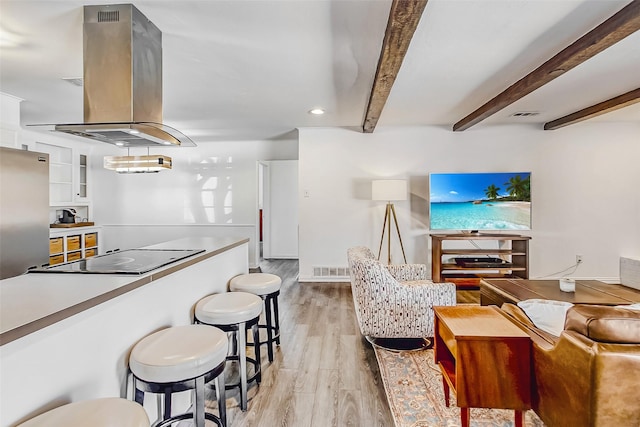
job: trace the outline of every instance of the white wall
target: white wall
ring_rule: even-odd
[[[4,93],[0,92],[0,145],[12,148],[21,148],[18,140],[20,128],[20,105],[21,99]]]
[[[574,264],[576,254],[583,255],[584,262],[573,277],[615,280],[619,277],[619,256],[638,258],[640,252],[640,123],[584,123],[553,131],[542,131],[537,126],[519,125],[478,128],[455,133],[444,127],[377,128],[373,134],[334,128],[307,128],[299,130],[300,280],[311,280],[314,266],[347,266],[346,249],[356,245],[366,245],[378,252],[385,204],[371,201],[370,181],[377,178],[408,178],[411,197],[405,202],[395,202],[408,262],[430,263],[430,244],[428,236],[428,173],[441,172],[532,171],[533,230],[525,234],[532,236],[530,247],[530,274],[532,278],[550,275]],[[402,260],[398,242],[392,241],[394,261]],[[311,197],[302,197],[306,190]]]
[[[198,235],[219,236],[233,235],[251,238],[249,258],[251,267],[258,265],[255,240],[257,234],[258,182],[256,161],[261,160],[297,159],[297,138],[284,140],[211,142],[199,143],[197,147],[169,148],[151,148],[151,154],[165,154],[173,158],[173,170],[150,174],[119,174],[102,168],[103,155],[125,155],[127,151],[106,144],[100,147],[92,158],[95,222],[103,226],[104,235],[103,240],[105,249],[136,247],[160,242],[177,237]],[[146,154],[146,149],[132,149],[131,154]]]

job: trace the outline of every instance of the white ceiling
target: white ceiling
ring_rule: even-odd
[[[163,33],[164,122],[182,131],[197,142],[236,139],[274,138],[298,127],[327,126],[361,127],[379,56],[391,0],[316,1],[312,0],[185,0],[179,1],[141,0],[134,3]],[[377,126],[443,125],[448,128],[626,5],[630,0],[429,0],[404,62]],[[83,122],[82,89],[60,80],[65,77],[82,77],[82,5],[118,3],[111,1],[56,1],[0,0],[0,91],[23,99],[22,124]],[[502,123],[543,123],[640,87],[640,32],[636,33],[465,132]],[[640,103],[591,120],[640,122]],[[539,111],[539,116],[517,119],[509,116],[517,111]],[[307,112],[316,106],[327,109],[325,116],[313,116]]]

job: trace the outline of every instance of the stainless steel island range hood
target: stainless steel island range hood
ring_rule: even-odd
[[[173,146],[195,146],[192,140],[177,130],[162,124],[162,32],[132,4],[118,4],[116,5],[84,6],[83,42],[84,80],[84,124],[56,124],[54,130],[124,147]]]

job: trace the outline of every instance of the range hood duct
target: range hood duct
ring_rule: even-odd
[[[84,6],[83,42],[84,80],[84,124],[56,124],[54,130],[123,147],[173,146],[195,146],[192,140],[177,130],[162,124],[162,32],[132,4],[118,4],[116,5]]]

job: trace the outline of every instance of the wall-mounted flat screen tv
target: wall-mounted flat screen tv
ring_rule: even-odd
[[[486,230],[494,231],[509,230],[531,230],[531,172],[500,172],[498,173],[430,173],[430,230],[441,230],[478,231]]]

